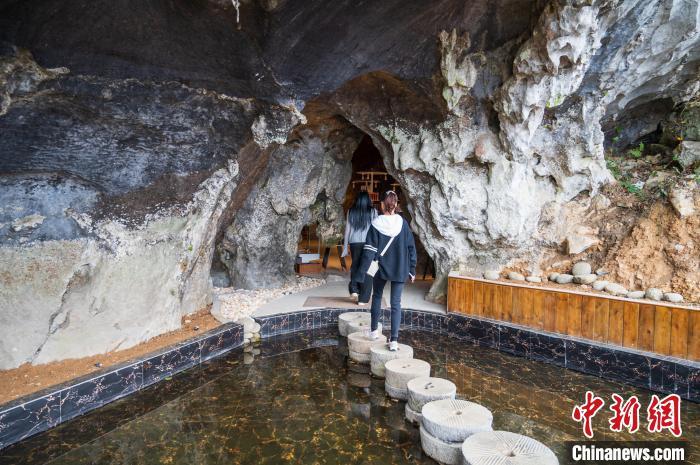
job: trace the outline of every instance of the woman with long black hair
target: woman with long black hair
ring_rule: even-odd
[[[358,304],[363,305],[368,304],[372,288],[372,279],[365,279],[364,273],[360,273],[360,264],[366,236],[372,222],[377,216],[377,212],[373,205],[370,197],[367,192],[360,192],[356,197],[354,204],[347,214],[344,242],[342,257],[347,256],[349,251],[352,259],[351,272],[351,278],[349,286],[349,291],[352,297],[357,299]]]

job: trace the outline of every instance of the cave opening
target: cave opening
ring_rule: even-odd
[[[399,198],[399,212],[410,224],[411,218],[405,197],[400,184],[387,170],[380,152],[369,135],[364,134],[352,155],[351,164],[352,173],[346,189],[343,204],[343,218],[347,219],[347,214],[359,193],[367,191],[375,208],[380,212],[380,203],[385,193],[390,190],[396,192]],[[351,256],[342,257],[343,245],[343,236],[326,241],[318,231],[318,223],[311,223],[303,226],[298,243],[298,252],[295,269],[298,274],[313,275],[324,273],[338,273],[349,272],[352,262]],[[418,278],[427,281],[434,279],[434,265],[420,241],[417,234],[414,234],[418,256]]]

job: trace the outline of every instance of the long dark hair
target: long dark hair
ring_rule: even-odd
[[[363,230],[369,226],[372,220],[373,207],[372,202],[368,193],[363,191],[358,194],[353,205],[349,211],[348,218],[350,225],[357,230]]]

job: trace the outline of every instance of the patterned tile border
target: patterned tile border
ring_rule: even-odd
[[[675,393],[688,400],[700,403],[700,363],[607,345],[487,319],[451,313],[446,314],[404,309],[402,317],[402,327],[438,333],[468,343],[526,358],[664,393]],[[0,449],[83,414],[242,345],[243,327],[232,322],[193,339],[147,356],[140,360],[112,367],[106,371],[89,375],[39,393],[0,406]],[[286,334],[336,326],[339,314],[352,310],[327,308],[256,318],[261,326],[261,335],[264,339]],[[384,309],[383,319],[388,322],[390,310]],[[321,339],[315,343],[324,344],[332,342]]]
[[[197,337],[150,354],[139,360],[127,362],[73,380],[0,406],[0,449],[15,443],[144,388],[174,374],[187,369],[242,345],[243,341],[243,329],[240,324],[230,323],[216,328]]]
[[[493,320],[452,313],[445,314],[405,309],[402,316],[402,327],[417,329],[439,333],[469,343],[530,359],[664,393],[674,393],[692,402],[700,402],[700,363],[652,353],[634,350],[563,335],[541,331]],[[295,312],[255,319],[261,324],[261,336],[265,338],[288,333],[337,325],[338,315],[351,310],[330,308]],[[389,321],[389,309],[384,309],[383,321]]]

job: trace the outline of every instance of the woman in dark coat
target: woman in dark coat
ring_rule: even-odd
[[[352,207],[348,212],[346,220],[346,225],[342,257],[347,256],[349,251],[352,259],[351,276],[349,286],[349,291],[352,297],[356,299],[359,305],[364,305],[368,303],[372,289],[372,279],[365,279],[365,273],[360,271],[360,267],[363,249],[366,237],[372,222],[377,216],[377,213],[367,192],[359,192]]]
[[[395,192],[389,191],[382,202],[383,215],[377,217],[372,223],[367,235],[363,253],[361,269],[363,273],[367,272],[373,260],[378,260],[379,267],[373,279],[373,290],[371,310],[371,328],[370,337],[375,339],[379,337],[381,330],[378,325],[380,319],[383,290],[387,282],[391,281],[391,333],[389,350],[398,350],[398,339],[401,316],[401,297],[405,282],[410,279],[412,283],[415,279],[417,258],[414,238],[405,219],[396,213],[398,198]],[[372,279],[369,275],[365,279]]]

